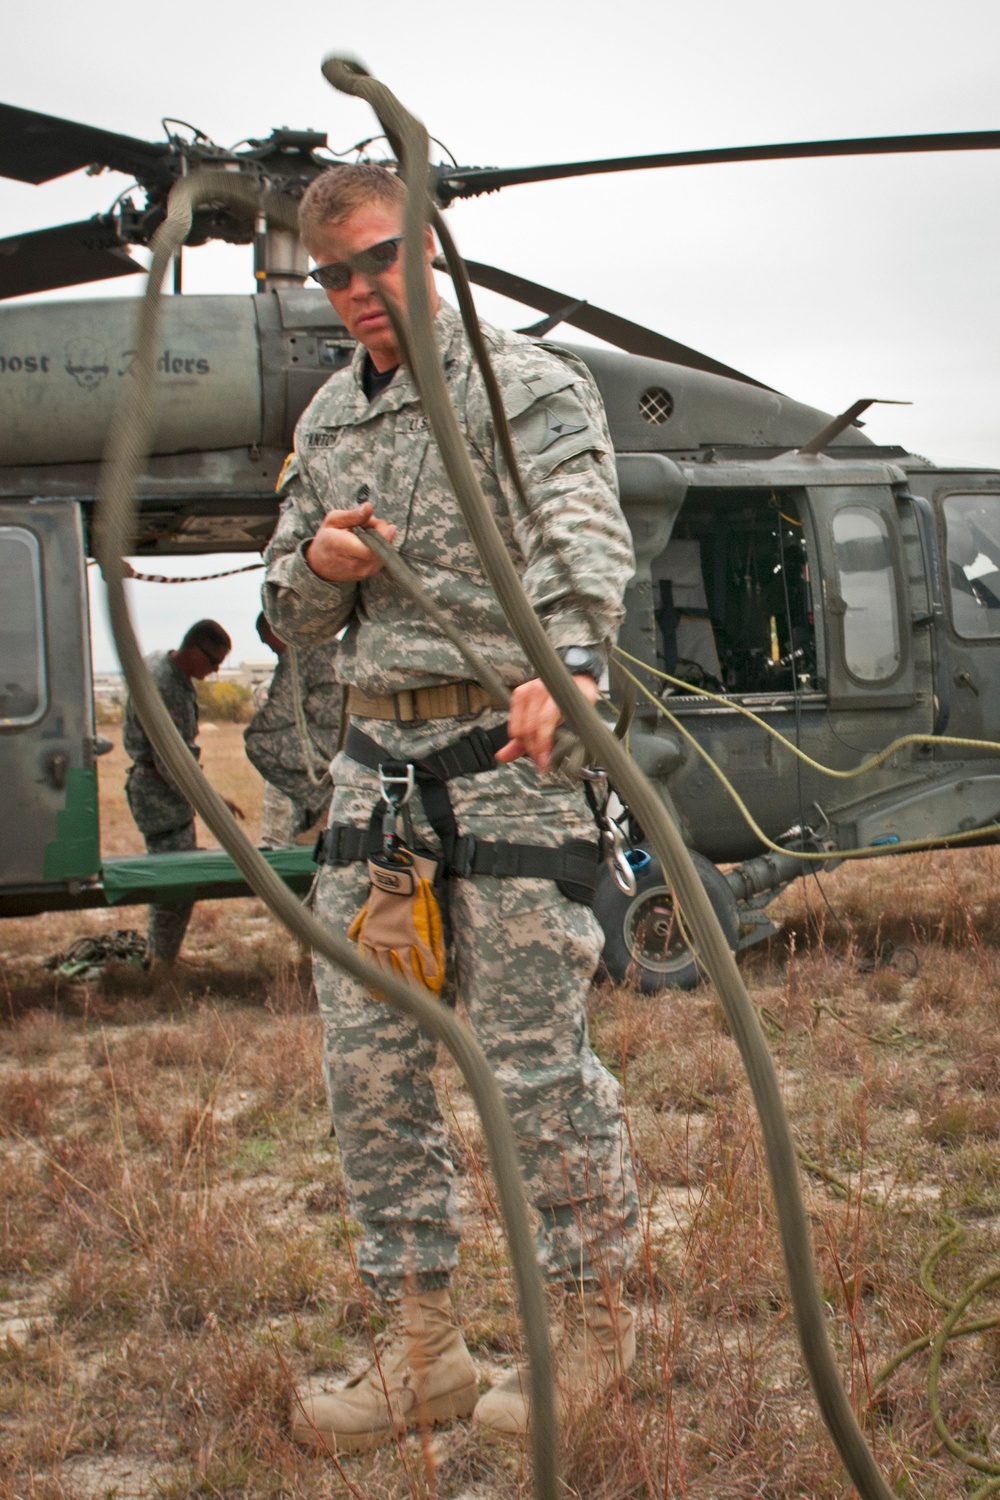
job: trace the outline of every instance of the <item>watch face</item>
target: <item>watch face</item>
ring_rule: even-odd
[[[571,674],[589,676],[599,682],[602,671],[602,663],[598,655],[587,646],[570,646],[559,648],[558,653],[564,665]]]

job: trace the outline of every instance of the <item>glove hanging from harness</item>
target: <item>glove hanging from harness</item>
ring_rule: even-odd
[[[379,767],[381,799],[373,815],[373,822],[381,807],[381,850],[370,854],[367,861],[370,883],[368,898],[346,933],[365,956],[438,994],[444,980],[445,958],[441,913],[434,891],[439,862],[435,858],[414,853],[398,840],[397,823],[401,813],[410,829],[407,806],[415,786],[413,765],[388,761]]]
[[[443,985],[445,961],[441,914],[433,887],[438,861],[414,853],[398,843],[392,854],[378,854],[368,858],[368,869],[371,886],[367,901],[348,929],[347,937],[354,941],[363,955],[438,994]]]

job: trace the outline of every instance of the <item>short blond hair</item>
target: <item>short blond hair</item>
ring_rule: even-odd
[[[320,173],[307,188],[299,207],[299,230],[302,240],[308,247],[322,226],[341,222],[363,205],[373,203],[402,209],[406,196],[405,186],[398,176],[384,167],[371,163],[337,165]]]

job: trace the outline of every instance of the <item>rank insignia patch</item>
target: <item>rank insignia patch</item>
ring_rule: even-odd
[[[542,412],[546,420],[546,430],[545,437],[538,451],[543,452],[561,438],[583,431],[586,423],[573,423],[564,421],[555,415],[549,407],[543,407]]]

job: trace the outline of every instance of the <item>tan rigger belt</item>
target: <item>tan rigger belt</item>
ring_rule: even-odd
[[[369,697],[352,684],[347,688],[347,711],[353,715],[405,724],[435,719],[472,716],[492,704],[492,700],[477,682],[466,681],[436,686],[404,690],[399,693],[377,697]]]

